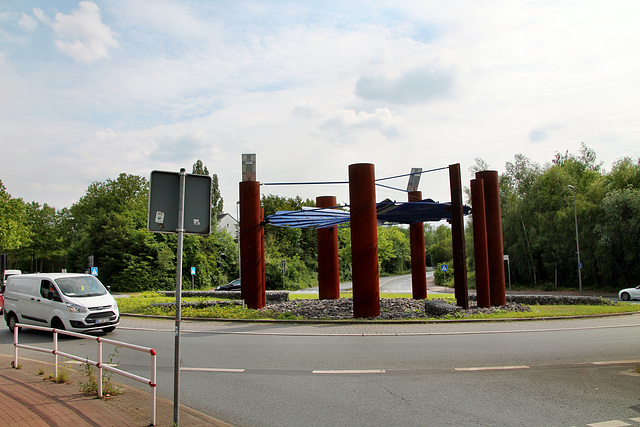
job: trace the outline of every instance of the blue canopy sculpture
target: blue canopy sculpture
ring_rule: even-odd
[[[451,219],[451,203],[439,203],[427,198],[417,202],[396,202],[386,199],[376,204],[377,219],[381,222],[409,224],[421,222],[447,220]],[[306,208],[300,211],[279,211],[265,218],[265,222],[279,227],[298,228],[325,228],[337,226],[342,226],[350,221],[350,212],[338,209],[316,208]],[[468,206],[464,206],[463,214],[468,215],[472,209]]]

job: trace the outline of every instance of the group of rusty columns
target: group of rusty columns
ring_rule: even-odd
[[[351,164],[349,168],[349,184],[352,262],[353,316],[357,318],[372,318],[380,315],[376,203],[374,164]],[[474,246],[476,257],[476,274],[478,301],[479,306],[504,305],[506,300],[505,292],[499,193],[497,172],[486,171],[476,174],[476,179],[471,182],[474,225]],[[263,211],[260,205],[260,183],[256,181],[241,181],[240,186],[240,240],[242,285],[240,294],[249,308],[259,309],[266,306]],[[449,165],[452,197],[452,230],[454,261],[454,277],[457,305],[468,309],[468,297],[466,277],[466,259],[464,247],[464,226],[462,218],[462,192],[459,164]],[[340,297],[339,278],[338,242],[337,227],[317,229],[319,299],[336,299]],[[423,223],[410,224],[412,285],[413,299],[427,298],[425,249]],[[336,198],[332,196],[321,196],[316,199],[317,208],[331,208],[336,206]],[[421,191],[409,192],[409,202],[422,200]]]

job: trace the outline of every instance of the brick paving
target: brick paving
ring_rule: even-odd
[[[137,389],[124,386],[125,394],[101,400],[80,392],[78,385],[83,379],[80,373],[69,371],[70,383],[59,384],[44,379],[54,371],[51,364],[20,358],[21,369],[14,369],[9,366],[14,358],[0,354],[0,426],[58,426],[62,427],[101,426],[145,426],[150,424],[150,394]],[[228,426],[230,425],[186,407],[180,407],[180,426]],[[173,403],[165,399],[157,398],[156,426],[173,426]],[[44,371],[46,375],[37,375],[40,370]]]

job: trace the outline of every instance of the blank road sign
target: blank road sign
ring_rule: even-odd
[[[178,219],[180,175],[176,172],[151,171],[148,220],[148,229],[153,232],[168,233],[178,233]],[[189,234],[207,235],[211,232],[211,177],[207,175],[186,174],[185,178],[184,225],[184,233]]]

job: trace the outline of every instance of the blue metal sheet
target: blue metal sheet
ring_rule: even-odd
[[[422,222],[446,220],[451,219],[451,203],[437,203],[430,199],[426,199],[416,202],[394,202],[387,199],[377,204],[377,220],[383,222],[409,224]],[[294,228],[327,228],[347,224],[350,220],[350,213],[344,210],[320,208],[316,209],[311,208],[300,211],[279,211],[265,218],[265,222],[276,226]],[[464,205],[463,211],[464,215],[469,215],[471,208]]]

